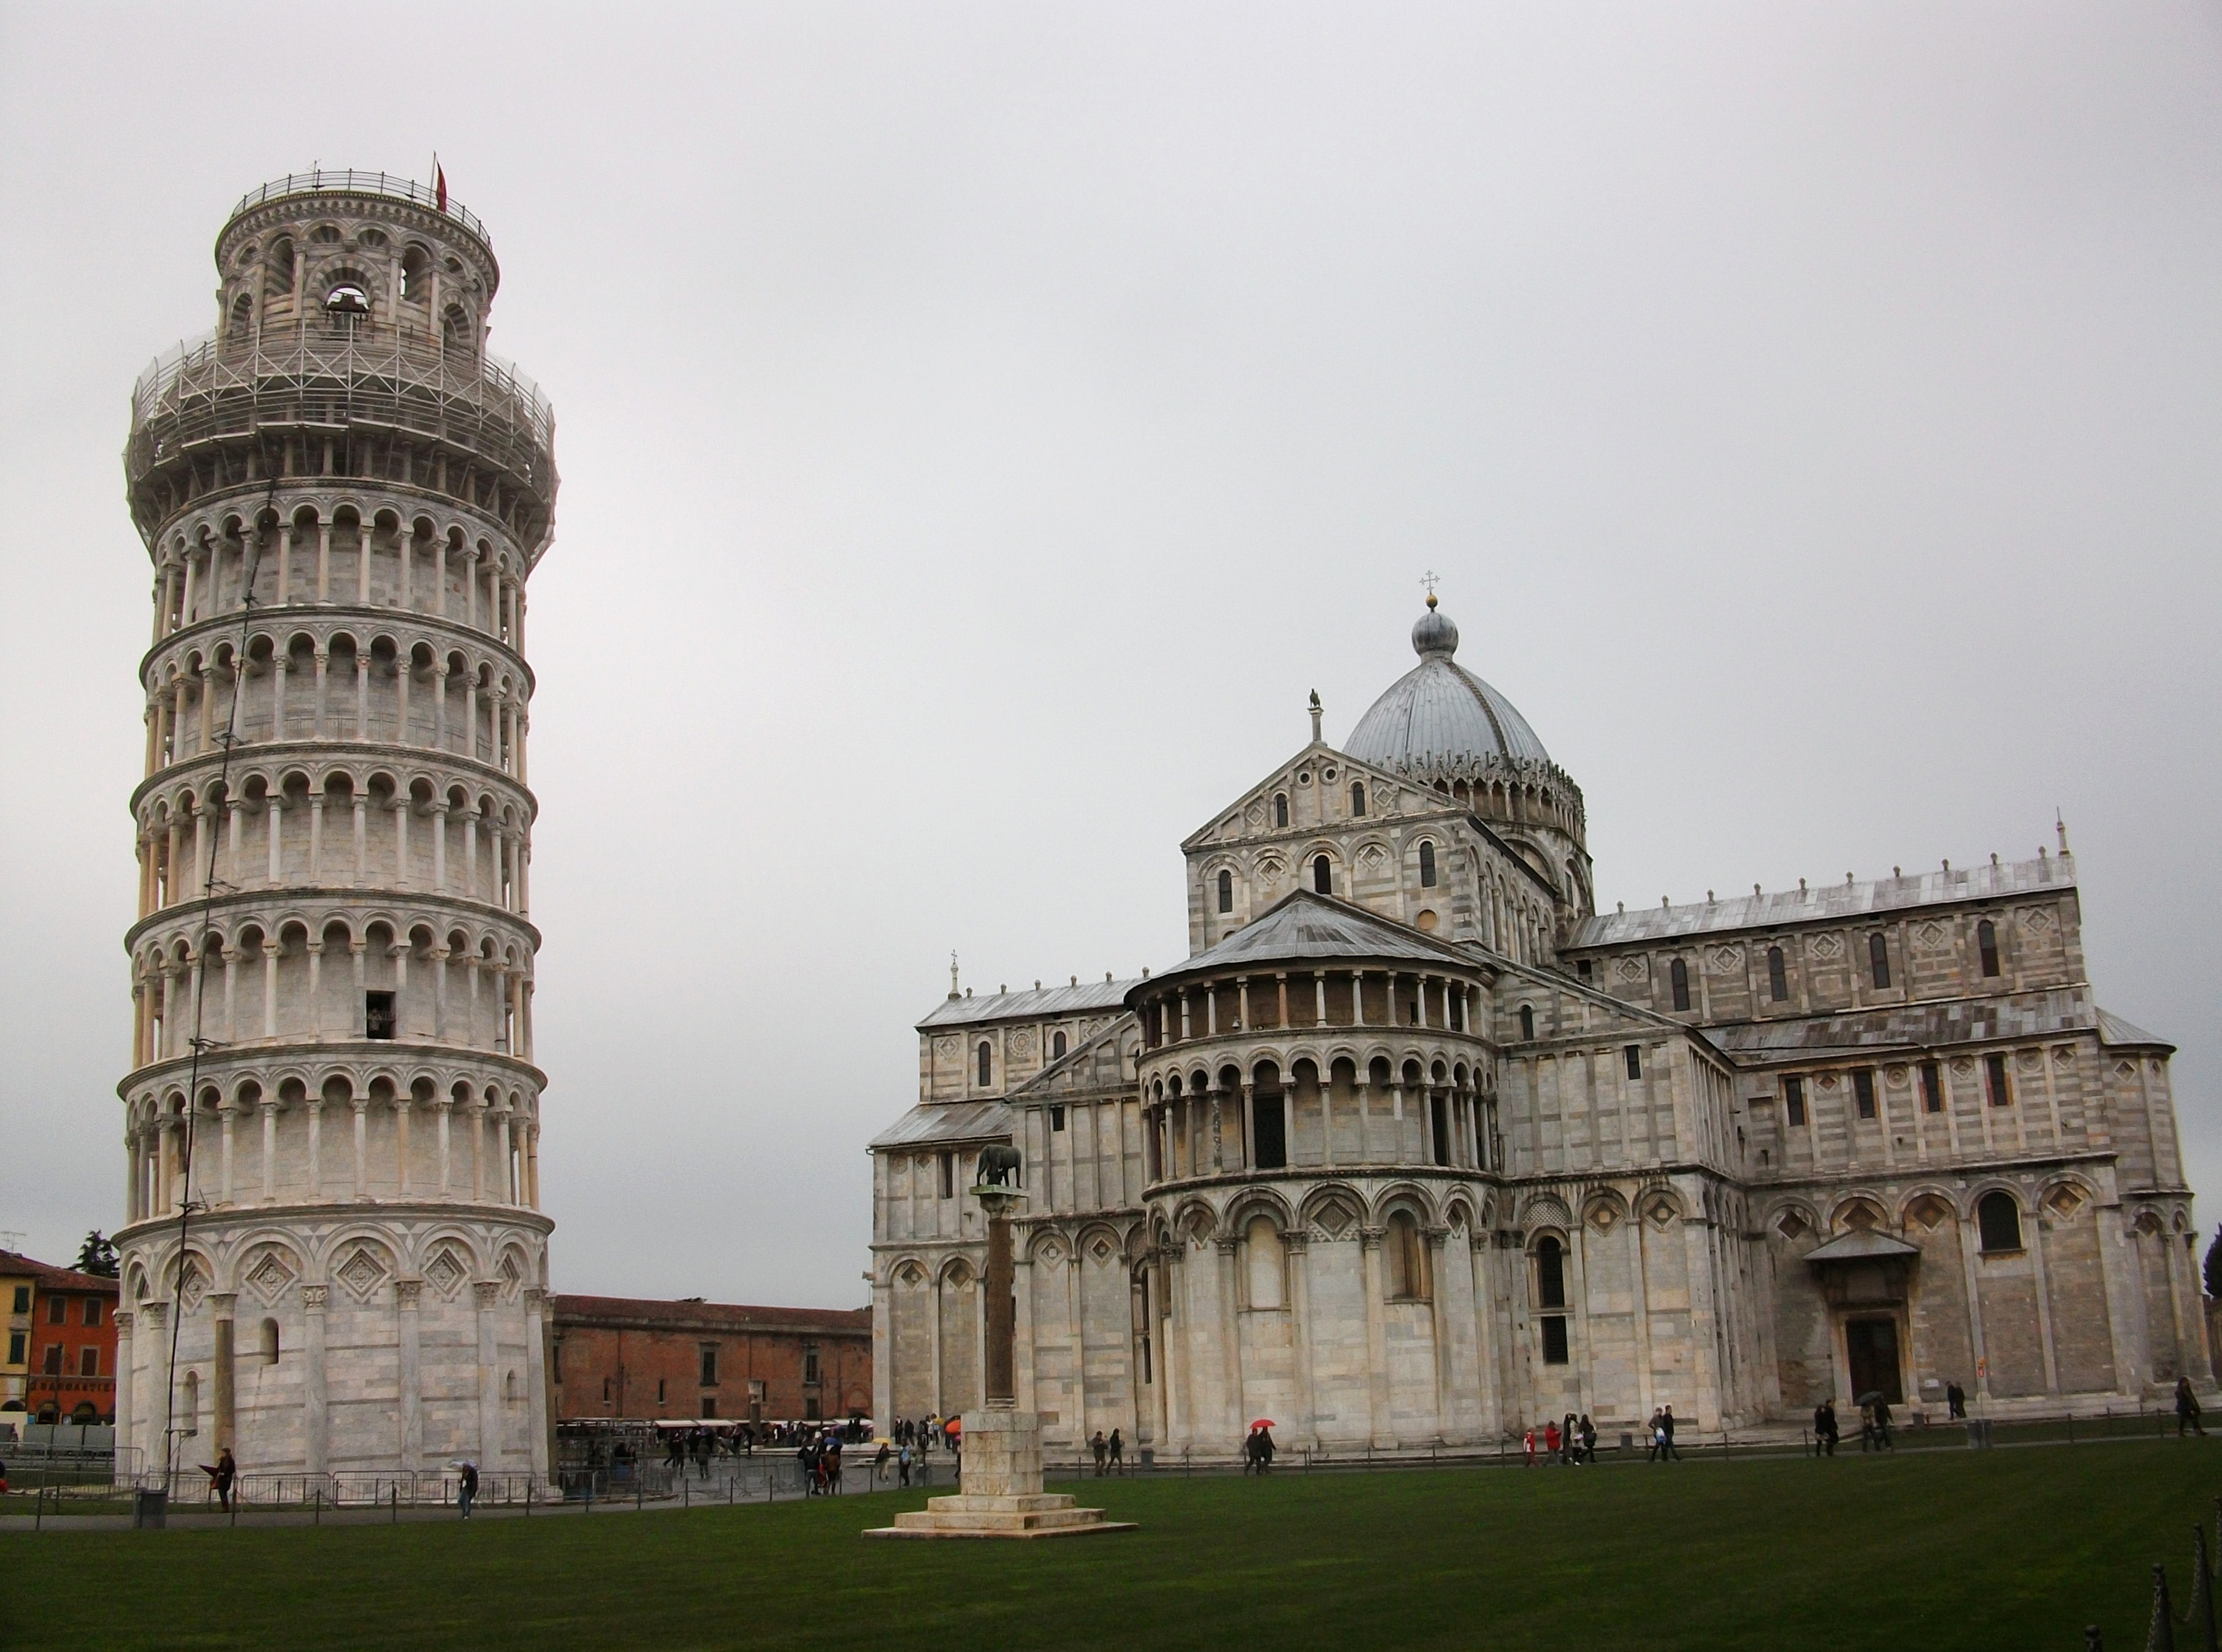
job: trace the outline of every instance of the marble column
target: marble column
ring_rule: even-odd
[[[217,1452],[235,1445],[235,1292],[213,1292],[210,1297],[214,1321],[213,1399],[213,1446]]]
[[[399,1362],[397,1389],[399,1403],[399,1449],[401,1467],[411,1471],[424,1467],[420,1329],[422,1280],[410,1278],[397,1280],[394,1286],[398,1322]]]
[[[546,1292],[535,1288],[523,1292],[526,1328],[526,1405],[528,1443],[531,1472],[536,1481],[546,1481],[549,1473],[549,1390],[546,1356]]]
[[[500,1288],[499,1281],[475,1281],[473,1286],[476,1323],[478,1399],[478,1464],[482,1472],[489,1472],[499,1464],[501,1445],[499,1379],[495,1318]]]
[[[1384,1229],[1365,1226],[1360,1230],[1361,1261],[1361,1288],[1364,1294],[1368,1361],[1368,1438],[1376,1449],[1390,1449],[1396,1442],[1390,1413],[1381,1247],[1386,1234]]]
[[[135,1443],[133,1433],[136,1420],[135,1403],[136,1381],[134,1314],[127,1310],[115,1313],[112,1321],[117,1335],[115,1375],[114,1437],[119,1448],[114,1461],[114,1473],[119,1484],[133,1469],[128,1454]]]
[[[326,1312],[329,1287],[323,1285],[303,1285],[301,1293],[305,1321],[303,1375],[304,1441],[306,1474],[317,1476],[326,1472],[329,1441],[326,1355]]]

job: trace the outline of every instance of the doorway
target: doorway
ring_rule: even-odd
[[[1894,1405],[1905,1404],[1900,1367],[1897,1330],[1894,1318],[1857,1318],[1846,1323],[1845,1332],[1854,1403],[1862,1395],[1879,1391],[1886,1401]]]

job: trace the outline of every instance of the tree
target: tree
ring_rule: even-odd
[[[2222,1227],[2218,1227],[2217,1236],[2206,1254],[2203,1265],[2203,1274],[2206,1294],[2211,1298],[2222,1298]]]
[[[116,1247],[100,1231],[96,1230],[88,1233],[80,1248],[75,1266],[78,1272],[104,1278],[117,1278],[119,1270]],[[2214,1260],[2210,1255],[2210,1267]]]

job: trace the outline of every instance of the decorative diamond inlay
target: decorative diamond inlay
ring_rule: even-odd
[[[452,1297],[468,1277],[468,1269],[450,1248],[442,1248],[424,1270],[425,1281],[436,1292],[444,1297]]]
[[[335,1280],[359,1300],[367,1300],[383,1281],[386,1275],[386,1269],[367,1249],[358,1247],[335,1273]]]

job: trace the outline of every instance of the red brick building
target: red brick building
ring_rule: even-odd
[[[869,1416],[872,1395],[871,1310],[816,1310],[556,1294],[553,1302],[551,1381],[556,1419],[695,1419],[785,1421]]]
[[[113,1422],[116,1407],[116,1308],[120,1292],[117,1280],[50,1265],[10,1252],[0,1252],[0,1277],[8,1277],[18,1295],[22,1280],[30,1283],[29,1314],[11,1313],[9,1331],[11,1359],[16,1341],[23,1342],[27,1366],[22,1404],[32,1420],[45,1422]]]

